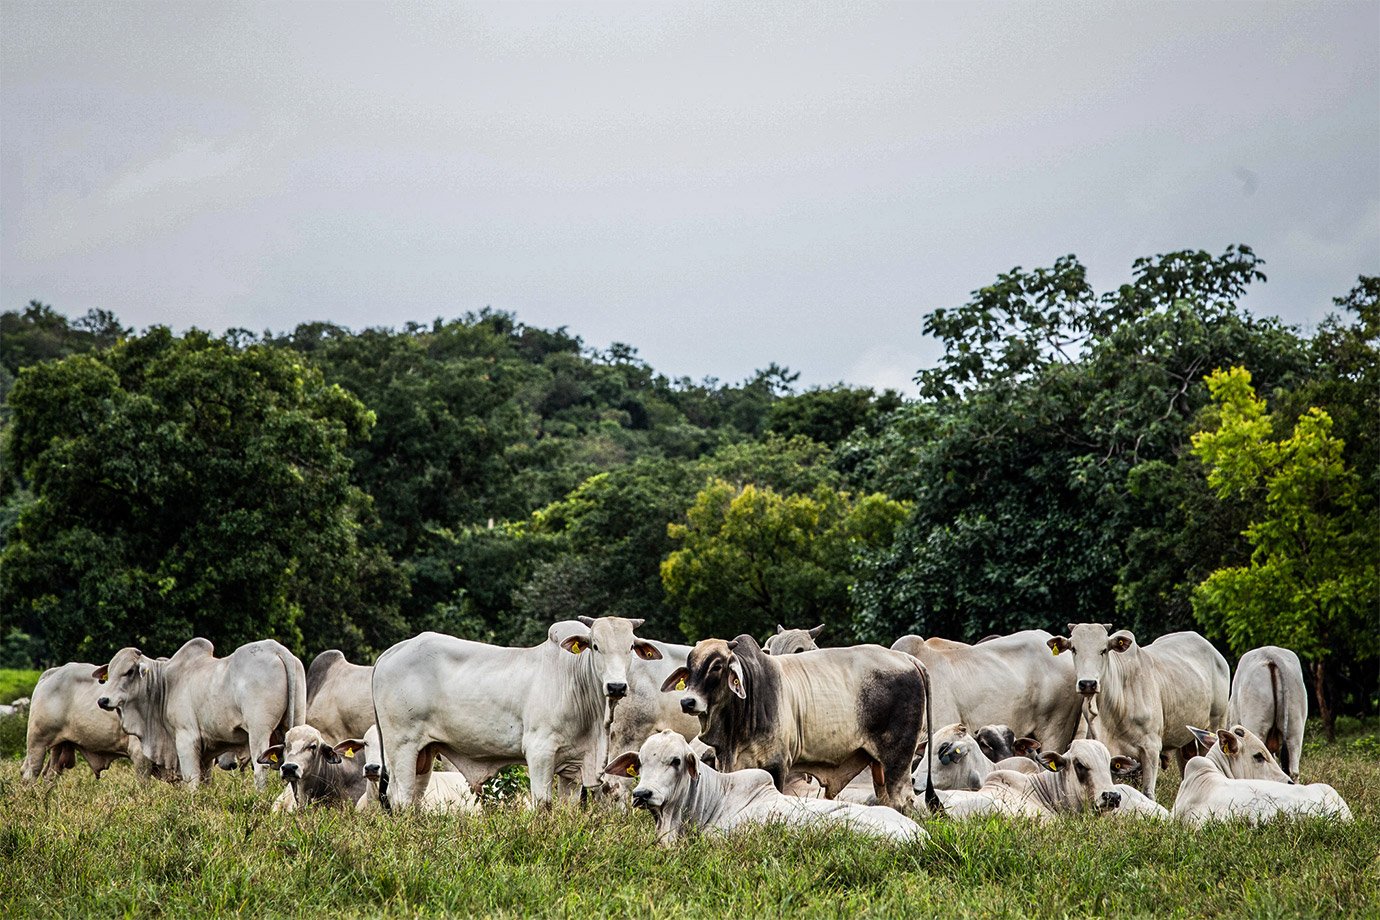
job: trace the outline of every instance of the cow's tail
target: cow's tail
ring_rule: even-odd
[[[1270,727],[1267,731],[1267,737],[1273,732],[1279,732],[1279,761],[1287,772],[1289,768],[1288,734],[1281,720],[1282,711],[1279,682],[1278,665],[1274,660],[1268,660],[1267,665],[1270,676],[1273,707],[1273,713]]]
[[[287,649],[283,648],[278,651],[278,656],[285,669],[287,688],[287,696],[285,714],[286,728],[290,729],[305,723],[306,705],[305,671],[299,659]]]
[[[927,770],[925,799],[926,805],[931,814],[944,815],[944,808],[935,790],[933,783],[933,734],[932,697],[930,677],[927,667],[917,658],[912,658],[922,678],[925,697],[926,714],[925,718],[928,737],[926,746]]]
[[[371,684],[371,702],[375,719],[374,724],[379,740],[380,774],[378,782],[378,793],[380,806],[385,813],[391,813],[392,809],[389,793],[389,777],[381,722],[378,715],[377,702],[378,698],[375,687],[379,670],[378,665],[382,655],[375,662],[374,669],[370,676]]]

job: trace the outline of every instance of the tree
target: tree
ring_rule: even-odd
[[[690,640],[708,636],[731,636],[746,632],[761,635],[783,622],[849,622],[849,594],[859,553],[888,544],[906,511],[905,506],[878,494],[856,498],[823,485],[806,494],[788,495],[750,484],[739,487],[715,478],[697,495],[683,522],[670,525],[667,533],[681,545],[662,563],[661,574],[669,602],[681,611],[681,629]]]
[[[396,606],[401,587],[387,558],[360,548],[357,535],[371,522],[368,497],[350,484],[346,449],[366,436],[374,418],[367,409],[292,352],[256,346],[239,350],[196,330],[179,339],[162,326],[103,351],[24,368],[9,398],[14,418],[7,458],[33,490],[34,501],[23,506],[0,557],[0,629],[17,628],[42,640],[57,660],[107,655],[121,645],[136,644],[154,653],[168,653],[196,634],[230,647],[270,635],[299,651],[336,643],[358,656],[398,638]]]
[[[1329,739],[1334,736],[1334,716],[1327,687],[1327,661],[1343,645],[1357,658],[1372,658],[1380,648],[1372,617],[1380,602],[1380,544],[1370,502],[1363,501],[1358,475],[1343,462],[1343,442],[1332,434],[1333,422],[1327,412],[1314,406],[1298,418],[1289,437],[1275,438],[1274,429],[1281,420],[1271,417],[1251,385],[1251,374],[1242,367],[1214,371],[1207,379],[1218,415],[1214,426],[1193,436],[1193,449],[1206,466],[1208,483],[1222,500],[1242,501],[1256,510],[1245,534],[1253,549],[1248,565],[1220,569],[1207,578],[1193,594],[1195,612],[1206,627],[1225,636],[1238,654],[1265,643],[1287,646],[1312,662],[1316,699]]]

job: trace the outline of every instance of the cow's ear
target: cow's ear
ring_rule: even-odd
[[[590,644],[590,639],[588,633],[580,636],[572,636],[567,638],[561,642],[561,648],[576,655],[580,654],[586,650]]]
[[[917,746],[915,754],[912,759],[911,766],[912,773],[917,769],[919,765],[924,759],[929,743],[929,738],[924,739]]]
[[[694,756],[692,751],[691,757],[685,759],[685,763],[689,774],[692,779],[698,777],[698,770],[699,758]]]
[[[359,752],[365,749],[366,745],[362,739],[348,739],[339,743],[334,746],[334,751],[348,758],[352,758]]]
[[[333,747],[322,745],[318,749],[328,764],[338,764],[342,762],[341,754]]]
[[[1216,736],[1212,733],[1189,725],[1184,726],[1189,730],[1194,737],[1201,752],[1205,752],[1217,743]]]
[[[684,667],[680,667],[669,675],[663,683],[661,688],[661,692],[672,692],[685,690],[689,674],[688,668]]]
[[[93,671],[92,678],[103,684],[108,680],[108,665],[103,665]]]
[[[817,638],[825,628],[825,624],[821,624],[807,631],[812,638]]]
[[[1015,756],[1026,757],[1039,750],[1039,744],[1038,740],[1032,737],[1023,737],[1014,740],[1012,747]]]
[[[663,658],[662,653],[653,645],[647,642],[638,640],[634,642],[633,649],[636,655],[640,658],[646,660],[658,660]]]
[[[1110,766],[1113,775],[1123,777],[1128,776],[1136,772],[1140,766],[1136,760],[1130,757],[1120,755],[1112,758],[1111,757]]]
[[[627,752],[616,758],[602,771],[604,775],[637,778],[640,773],[640,758],[637,752]]]
[[[279,744],[267,748],[257,759],[257,763],[277,769],[280,767],[283,757],[284,745]]]
[[[1236,755],[1240,750],[1241,739],[1231,731],[1225,729],[1217,730],[1217,736],[1218,742],[1224,753],[1228,755]]]
[[[1053,655],[1058,656],[1061,652],[1068,651],[1072,644],[1068,638],[1060,636],[1055,636],[1047,640],[1047,645],[1051,650]]]
[[[743,674],[741,663],[735,659],[729,663],[730,674],[729,683],[730,690],[737,696],[742,699],[746,699]]]
[[[1107,645],[1108,649],[1119,653],[1127,651],[1134,644],[1134,637],[1128,630],[1120,630],[1109,638]]]
[[[1057,753],[1052,751],[1043,751],[1038,756],[1038,761],[1047,769],[1052,772],[1057,772],[1067,766],[1068,762],[1064,757]]]

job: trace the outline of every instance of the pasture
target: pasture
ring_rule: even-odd
[[[97,783],[83,765],[53,783],[21,785],[15,750],[5,750],[0,772],[0,917],[251,914],[260,916],[422,914],[585,917],[822,915],[939,916],[1239,915],[1377,916],[1380,905],[1380,722],[1344,720],[1335,745],[1310,735],[1303,764],[1304,781],[1329,780],[1350,803],[1357,819],[1351,826],[1308,818],[1256,828],[1230,823],[1195,832],[1177,825],[1083,817],[1040,826],[1020,821],[924,822],[932,838],[925,847],[892,848],[839,832],[786,833],[770,828],[729,839],[694,837],[669,852],[658,849],[646,814],[562,807],[540,814],[512,804],[491,804],[481,817],[357,815],[334,811],[270,815],[270,793],[255,794],[248,775],[220,774],[199,794],[139,780],[121,763]],[[1173,767],[1162,778],[1160,801],[1171,804],[1179,777]]]

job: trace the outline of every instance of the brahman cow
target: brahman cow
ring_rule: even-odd
[[[1210,821],[1241,819],[1257,824],[1286,815],[1325,815],[1348,821],[1352,818],[1350,808],[1332,786],[1323,783],[1296,785],[1278,765],[1260,738],[1241,725],[1216,731],[1215,744],[1206,755],[1188,760],[1173,808],[1173,818],[1198,827]],[[1214,741],[1207,732],[1191,729],[1204,745]]]
[[[817,649],[816,638],[825,628],[824,624],[808,629],[787,629],[779,623],[776,633],[768,638],[762,649],[765,654],[776,655],[796,654]]]
[[[1140,763],[1142,770],[1141,790],[1153,800],[1162,753],[1177,753],[1181,766],[1193,753],[1194,736],[1184,726],[1198,723],[1214,728],[1223,724],[1227,709],[1230,675],[1226,660],[1206,639],[1194,632],[1171,633],[1142,648],[1128,629],[1112,633],[1109,624],[1068,624],[1070,637],[1052,636],[1047,643],[1055,658],[1052,666],[1062,675],[1068,670],[1061,663],[1068,652],[1076,674],[1065,686],[1065,694],[1074,701],[1084,700],[1095,714],[1089,732],[1112,750],[1128,754]]]
[[[291,652],[273,639],[245,644],[225,658],[215,658],[213,644],[202,637],[189,640],[169,659],[150,659],[134,647],[122,648],[107,665],[97,668],[91,676],[108,683],[97,702],[101,709],[118,713],[121,727],[139,740],[143,755],[160,768],[175,772],[193,789],[209,777],[210,766],[223,753],[245,747],[254,760],[255,787],[264,789],[270,768],[258,762],[262,754],[305,718],[305,669]]]
[[[385,806],[407,807],[426,790],[435,754],[441,754],[466,776],[475,790],[505,765],[527,763],[533,804],[544,805],[551,801],[551,784],[559,769],[568,768],[587,786],[596,785],[607,746],[605,719],[608,701],[626,696],[632,659],[655,661],[662,655],[654,646],[634,636],[641,619],[581,617],[582,631],[530,648],[504,648],[429,632],[396,644],[381,655],[375,665],[373,692],[387,773],[381,793]]]
[[[371,690],[373,666],[350,664],[339,650],[333,649],[319,653],[306,671],[306,722],[317,728],[326,740],[332,743],[361,737],[375,721]]]
[[[28,696],[15,699],[6,704],[0,704],[0,718],[3,718],[23,713],[28,710],[31,700]]]
[[[1005,770],[991,771],[978,791],[953,790],[938,793],[947,814],[960,819],[997,814],[1028,817],[1045,820],[1060,814],[1091,811],[1104,812],[1119,808],[1122,796],[1114,787],[1112,770],[1123,771],[1133,768],[1130,759],[1122,757],[1113,758],[1103,744],[1097,740],[1080,739],[1072,742],[1066,753],[1041,752],[1040,759],[1047,769],[1035,774]]]
[[[1229,725],[1240,724],[1263,739],[1267,747],[1292,779],[1297,782],[1307,714],[1307,691],[1300,661],[1293,651],[1275,646],[1267,646],[1249,651],[1239,660],[1232,682],[1227,716]]]
[[[752,768],[724,774],[700,762],[685,739],[673,731],[662,731],[645,740],[639,752],[624,753],[609,764],[607,773],[636,777],[638,782],[632,794],[634,807],[644,808],[654,817],[659,843],[666,847],[677,841],[688,826],[724,835],[748,826],[776,823],[792,826],[830,825],[846,827],[861,834],[905,842],[925,840],[927,835],[914,821],[890,808],[781,795],[768,772]]]
[[[1037,773],[1045,768],[1029,754],[1038,752],[1038,742],[1031,738],[1016,739],[1015,747],[1020,753],[996,762],[992,761],[962,723],[956,723],[941,728],[922,742],[912,780],[912,787],[918,794],[932,778],[934,789],[958,789],[977,790],[982,786],[989,774],[995,770],[1014,770],[1018,772]],[[931,779],[921,758],[926,754],[926,745],[933,746],[934,760],[938,761]]]
[[[333,745],[312,725],[300,725],[289,729],[283,743],[270,746],[257,760],[259,764],[278,770],[286,786],[272,807],[273,811],[293,811],[312,805],[353,808],[366,791],[363,759],[355,756],[366,747],[362,739],[349,739]]]
[[[481,809],[479,801],[466,777],[458,771],[433,773],[417,806],[420,811],[436,813],[478,813]],[[356,809],[362,812],[380,810],[379,784],[382,774],[382,753],[377,726],[371,726],[362,739],[364,748],[363,761],[363,771],[367,784],[363,794],[356,803]]]
[[[861,770],[870,766],[877,802],[900,810],[911,803],[910,764],[916,748],[930,691],[924,667],[911,657],[876,646],[824,649],[805,655],[765,656],[753,636],[741,635],[734,640],[706,639],[691,650],[685,667],[670,674],[662,691],[679,694],[683,711],[700,717],[700,739],[715,750],[715,766],[724,771],[755,767],[765,768],[781,792],[792,772],[811,773],[832,800]]]
[[[104,690],[92,675],[97,665],[74,662],[46,670],[33,690],[27,727],[26,754],[21,769],[22,779],[30,781],[40,776],[53,778],[74,765],[79,752],[97,777],[117,759],[128,756],[132,759],[137,774],[145,778],[153,773],[152,766],[139,749],[138,742],[121,729],[119,717],[115,713],[102,711],[96,704]]]
[[[938,638],[923,639],[914,635],[899,638],[891,648],[914,656],[928,667],[934,692],[933,707],[937,726],[961,722],[969,726],[1008,725],[1016,736],[1034,736],[1050,749],[1065,750],[1075,734],[1080,716],[1077,697],[1071,699],[1068,689],[1075,677],[1071,661],[1055,660],[1053,669],[1049,665],[1050,656],[1046,643],[1052,635],[1042,630],[1029,630],[987,639],[974,645]]]

